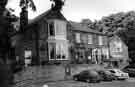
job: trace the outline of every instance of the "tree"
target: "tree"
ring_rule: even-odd
[[[34,0],[20,0],[20,6],[21,10],[20,17],[20,31],[22,31],[23,32],[25,28],[26,25],[27,27],[28,21],[28,9],[29,7],[32,8],[33,11],[36,11],[36,7],[33,1]]]
[[[64,1],[60,0],[49,0],[54,2],[54,4],[52,4],[52,10],[56,11],[60,11],[61,10],[63,5],[64,5],[65,0]]]
[[[99,30],[99,31],[107,34],[110,35],[116,34],[117,35],[123,40],[128,47],[129,53],[129,57],[131,58],[132,62],[135,62],[135,58],[134,58],[135,56],[133,56],[135,52],[135,46],[134,48],[135,40],[134,42],[135,36],[132,32],[134,32],[135,32],[135,13],[134,11],[130,11],[125,13],[124,12],[120,12],[115,14],[112,14],[106,17],[103,17],[101,20],[93,22],[92,26],[90,26],[94,29]],[[131,34],[131,32],[132,33],[132,37]]]

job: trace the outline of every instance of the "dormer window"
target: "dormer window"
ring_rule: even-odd
[[[48,25],[49,33],[50,36],[54,36],[55,35],[54,22],[50,22]]]

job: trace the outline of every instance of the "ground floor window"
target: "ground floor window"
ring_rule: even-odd
[[[92,48],[92,51],[90,51],[91,56],[90,54],[88,57],[90,56],[91,58],[91,62],[94,63],[99,64],[103,62],[104,60],[109,59],[109,52],[108,48],[103,48],[105,47],[101,48]]]
[[[52,60],[67,60],[68,58],[68,47],[67,43],[63,42],[57,42],[55,43],[50,43],[48,44],[49,52],[49,59]]]
[[[85,49],[76,49],[75,58],[76,63],[85,63],[86,61],[86,54],[85,56],[86,52],[85,54]]]
[[[103,47],[104,48],[96,48],[82,49],[76,49],[75,52],[75,59],[76,63],[90,63],[101,64],[104,60],[109,58],[109,52],[107,48]]]
[[[66,43],[62,42],[57,42],[56,45],[56,59],[59,60],[66,60],[68,57],[68,47]]]
[[[56,56],[55,52],[56,46],[55,48],[56,44],[54,43],[50,43],[48,44],[49,52],[49,60],[54,60],[55,58],[55,54]]]
[[[102,49],[102,59],[104,60],[109,59],[109,49],[104,47]]]
[[[31,65],[32,57],[32,51],[30,50],[25,50],[24,57],[25,55],[25,64],[26,68],[30,63]]]

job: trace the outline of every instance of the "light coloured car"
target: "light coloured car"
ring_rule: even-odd
[[[124,72],[119,69],[108,69],[110,72],[116,76],[118,80],[125,80],[129,78],[129,77],[128,73],[126,73]]]

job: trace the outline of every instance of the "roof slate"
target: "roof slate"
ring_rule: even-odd
[[[69,23],[71,24],[72,30],[80,31],[84,32],[93,33],[99,34],[103,34],[103,33],[96,30],[91,29],[84,25],[83,25],[80,23],[70,21]]]
[[[32,25],[30,24],[36,23],[43,19],[47,19],[45,20],[50,19],[59,19],[68,21],[66,19],[60,11],[54,11],[50,9],[48,10],[35,18],[33,20],[29,20],[29,24]]]

